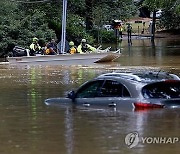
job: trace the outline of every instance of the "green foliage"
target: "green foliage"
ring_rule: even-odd
[[[25,10],[23,10],[19,7],[17,3],[13,3],[5,0],[0,2],[1,6],[4,6],[0,8],[0,41],[1,39],[0,46],[0,50],[1,54],[0,55],[2,55],[6,54],[11,51],[14,46],[17,45],[27,48],[28,48],[32,41],[33,36],[34,37],[38,37],[40,40],[44,40],[41,42],[46,42],[51,38],[55,38],[56,36],[53,30],[49,29],[48,25],[45,19],[46,14],[43,12],[36,9],[34,9],[32,14],[27,15],[25,14]]]
[[[160,21],[160,26],[161,28],[169,30],[180,29],[180,15],[176,13],[175,12],[170,10],[166,10],[162,15],[162,17]]]
[[[145,0],[143,4],[144,6],[148,6],[149,10],[153,11],[157,9],[162,8],[163,2],[163,0]]]
[[[80,37],[88,37],[89,39],[90,34],[97,40],[98,40],[99,34],[102,35],[103,33],[99,33],[95,35],[94,34],[94,29],[97,27],[101,28],[104,24],[113,22],[112,21],[112,19],[118,19],[125,20],[131,17],[136,14],[137,9],[132,0],[90,0],[92,1],[86,0],[72,0],[67,2],[69,3],[68,8],[69,9],[68,14],[69,14],[68,19],[71,18],[72,14],[76,14],[77,16],[81,17],[81,21],[80,25],[84,24],[85,25],[76,29],[74,26],[69,27],[68,30],[68,32],[71,28],[71,32],[72,33],[74,37],[72,38]],[[90,16],[94,26],[93,28],[92,26],[92,31],[89,31],[89,33],[85,32],[85,28],[84,26],[87,26],[88,23],[83,22],[85,21],[87,22],[89,21],[88,17],[89,19]],[[91,11],[88,12],[88,10],[91,10],[89,7],[91,6],[92,5],[92,15],[91,16]],[[115,36],[113,34],[113,36],[107,35],[110,38]],[[75,19],[78,20],[79,20],[79,18]],[[87,4],[91,4],[91,5],[87,5]],[[75,30],[75,32],[72,31],[73,30]],[[70,35],[70,33],[67,34]],[[77,40],[79,38],[75,39]],[[106,40],[106,38],[103,39]]]
[[[179,14],[180,14],[180,4],[178,4],[175,10],[176,13]]]
[[[93,15],[93,19],[95,27],[99,27],[97,28],[102,30],[102,26],[106,24],[111,24],[113,19],[125,21],[135,15],[137,11],[137,8],[132,0],[105,0],[107,1],[101,0],[96,0],[95,2],[94,0]],[[114,32],[108,32],[100,30],[100,31],[98,30],[98,31],[95,36],[96,40],[100,41],[101,39],[102,41],[103,42],[112,42],[116,40],[115,37]]]
[[[180,1],[178,0],[144,0],[143,5],[148,6],[148,8],[152,11],[156,11],[158,9],[162,9],[163,11],[162,15],[159,22],[160,25],[158,25],[159,27],[167,29],[179,29],[180,27]]]
[[[70,41],[72,40],[73,41],[76,43],[79,43],[83,38],[87,39],[89,43],[93,43],[94,41],[93,37],[90,34],[86,33],[86,31],[83,18],[77,15],[73,15],[71,13],[68,17],[67,24],[67,40]]]
[[[113,0],[115,1],[109,0],[105,0],[107,1],[101,0],[97,0],[93,9],[94,18],[95,24],[99,25],[98,24],[100,23],[102,25],[108,22],[111,23],[112,19],[125,20],[126,20],[135,15],[137,11],[137,9],[132,0]]]
[[[115,31],[110,31],[102,30],[101,33],[101,38],[103,43],[107,43],[116,42],[116,38],[114,32]]]
[[[164,2],[162,6],[163,6],[163,13],[161,18],[160,19],[160,27],[168,30],[180,29],[180,1],[176,0],[172,0],[166,1],[168,0],[163,0],[163,2]]]
[[[78,16],[85,17],[86,15],[86,11],[85,0],[70,0],[72,1],[68,1],[68,13],[75,14],[80,15]]]

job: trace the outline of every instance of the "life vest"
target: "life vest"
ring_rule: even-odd
[[[51,48],[47,48],[45,51],[45,54],[48,55],[52,53],[52,49]]]
[[[34,51],[38,51],[42,48],[38,45],[40,44],[34,43],[33,42],[30,46],[30,49]]]
[[[57,51],[57,44],[52,42],[51,42],[47,44],[47,48],[51,48],[55,51]]]
[[[70,55],[71,54],[75,54],[77,51],[78,50],[74,47],[71,47],[69,50]]]
[[[83,51],[81,52],[85,52],[84,53],[88,51],[88,49],[89,49],[87,44],[82,44],[81,50]]]
[[[123,32],[121,31],[123,31],[123,27],[121,26],[120,25],[119,31]]]
[[[86,53],[87,51],[91,52],[95,52],[96,50],[96,48],[91,46],[91,45],[88,44],[82,45],[82,42],[78,47],[77,49],[78,53],[83,54],[81,53]]]

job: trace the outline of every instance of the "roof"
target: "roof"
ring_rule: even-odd
[[[127,73],[115,72],[103,74],[99,76],[98,77],[98,78],[109,77],[114,77],[123,79],[128,80],[139,82],[147,83],[151,82],[169,80],[180,80],[180,79],[177,75],[168,73],[166,72],[162,72],[158,71],[160,72],[149,72],[133,73]]]

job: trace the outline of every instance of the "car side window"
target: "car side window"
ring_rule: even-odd
[[[105,80],[99,80],[95,81],[89,82],[83,86],[78,90],[76,94],[76,98],[90,98],[97,97],[100,89],[101,88],[104,81]]]
[[[130,97],[130,94],[126,87],[120,83],[116,81],[110,80],[106,80],[104,84],[101,89],[100,94],[101,97]]]

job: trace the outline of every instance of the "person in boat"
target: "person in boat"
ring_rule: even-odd
[[[50,39],[52,40],[48,43],[47,43],[45,51],[46,56],[47,55],[56,55],[57,53],[57,42],[56,44],[55,39]]]
[[[75,46],[73,41],[70,41],[69,44],[69,49],[68,53],[72,54],[79,53],[77,51],[77,47]]]
[[[30,46],[30,50],[29,55],[31,56],[35,56],[37,54],[42,52],[40,45],[38,43],[38,38],[34,37],[33,40],[32,44]]]
[[[82,39],[80,44],[77,49],[78,53],[82,53],[91,52],[95,52],[96,48],[86,43],[86,39]]]

